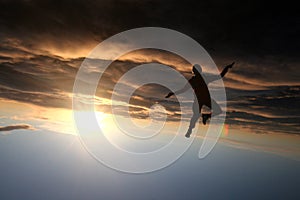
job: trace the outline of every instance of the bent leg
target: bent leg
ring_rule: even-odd
[[[216,116],[222,113],[222,110],[218,103],[213,99],[211,99],[211,101],[210,105],[206,105],[211,109],[212,109],[212,113],[208,114],[202,114],[202,121],[204,125],[206,124],[207,120],[211,118],[212,116]]]
[[[190,121],[189,129],[193,129],[194,128],[196,123],[200,117],[200,113],[194,113]]]
[[[200,104],[196,99],[193,104],[193,115],[190,121],[190,125],[189,128],[192,129],[194,128],[196,123],[200,116],[200,113],[202,106],[201,102]]]
[[[213,111],[212,109],[212,116],[216,116],[222,113],[222,110],[219,104],[213,99],[211,99]]]

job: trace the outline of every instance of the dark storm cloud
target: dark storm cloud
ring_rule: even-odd
[[[0,24],[3,35],[8,34],[34,43],[35,39],[41,41],[54,40],[62,49],[76,41],[83,44],[89,40],[100,41],[116,33],[133,28],[147,26],[159,26],[174,29],[189,35],[194,38],[217,56],[223,55],[237,57],[252,55],[296,55],[299,51],[299,17],[296,7],[290,3],[276,2],[269,3],[260,1],[198,1],[148,0],[143,1],[135,0],[130,0],[72,1],[65,0],[61,1],[36,1],[1,1],[0,7],[1,19]]]
[[[32,129],[34,128],[30,125],[26,124],[19,124],[15,125],[11,125],[2,127],[0,127],[0,132],[3,131],[10,131],[20,129]]]
[[[89,49],[100,41],[120,31],[128,29],[128,27],[135,27],[142,23],[145,19],[144,12],[140,9],[144,5],[138,1],[118,1],[114,2],[109,0],[95,1],[87,0],[89,1],[70,1],[66,0],[60,1],[35,1],[0,1],[0,18],[1,36],[21,39],[24,44],[33,47],[39,47],[49,51],[52,47],[60,51],[68,51],[75,48],[75,51],[80,51],[80,48],[84,48],[88,45]]]
[[[28,46],[41,46],[45,49],[54,46],[58,50],[76,49],[78,51],[90,43],[95,44],[112,35],[133,28],[147,26],[155,26],[175,29],[192,37],[205,47],[213,57],[217,63],[222,63],[224,59],[228,62],[235,59],[248,62],[250,60],[260,63],[273,58],[265,56],[276,56],[276,60],[281,59],[280,63],[287,63],[291,57],[296,58],[299,65],[299,42],[299,16],[295,6],[290,3],[280,3],[272,2],[272,4],[259,1],[193,1],[174,1],[170,0],[162,1],[156,0],[148,1],[131,0],[73,1],[54,1],[46,0],[44,1],[2,1],[0,7],[0,20],[1,33],[2,37],[19,38]],[[271,67],[280,70],[281,66],[274,62]],[[249,55],[254,57],[249,59]],[[256,70],[261,69],[257,66]]]
[[[28,49],[26,53],[23,48],[19,48],[18,53],[26,56],[35,51],[44,54],[49,51],[53,54],[60,54],[65,55],[66,51],[72,53],[66,55],[75,57],[79,54],[84,57],[88,51],[99,42],[114,34],[133,28],[147,26],[154,26],[170,28],[186,34],[195,39],[205,47],[219,66],[236,60],[237,68],[233,70],[237,78],[242,79],[250,78],[253,84],[256,80],[259,85],[270,84],[276,79],[276,84],[284,85],[293,84],[299,84],[299,74],[297,67],[300,63],[299,58],[299,25],[300,19],[296,7],[289,3],[280,3],[272,2],[272,5],[259,1],[242,2],[238,1],[170,1],[149,0],[143,1],[135,0],[69,1],[65,0],[61,1],[0,1],[0,25],[2,38],[7,38],[14,42],[15,46],[24,46]],[[157,61],[152,51],[149,57]],[[1,41],[3,46],[6,41]],[[7,55],[1,55],[4,59]],[[16,49],[5,49],[9,51]],[[79,53],[85,49],[84,53]]]

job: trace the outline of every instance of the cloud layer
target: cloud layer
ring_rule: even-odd
[[[266,3],[252,1],[247,3],[241,3],[237,1],[228,1],[224,2],[214,1],[201,2],[197,1],[187,1],[183,2],[150,0],[144,1],[133,0],[101,1],[56,1],[32,1],[0,1],[0,8],[0,43],[0,97],[47,107],[64,108],[71,108],[72,89],[76,73],[85,56],[93,47],[106,38],[114,34],[133,28],[147,26],[158,26],[174,29],[190,36],[196,40],[207,49],[219,67],[236,60],[236,65],[224,79],[228,98],[228,123],[244,127],[255,127],[257,132],[280,131],[290,133],[299,133],[299,109],[297,105],[299,98],[300,75],[299,70],[299,45],[298,41],[299,25],[299,17],[292,12],[295,8],[274,4],[274,8],[270,9]],[[101,79],[97,92],[98,109],[110,114],[111,110],[109,101],[115,84],[123,74],[134,67],[145,63],[156,62],[170,66],[189,78],[191,65],[181,58],[173,54],[157,50],[148,49],[133,52],[112,63]],[[148,118],[148,108],[157,101],[168,109],[170,120],[178,121],[181,115],[179,105],[175,98],[167,101],[163,98],[168,91],[166,88],[155,85],[147,85],[135,92],[130,101],[130,111],[132,116],[138,118]],[[97,66],[102,60],[91,60],[90,76],[99,72]],[[124,109],[121,105],[118,110],[121,115]],[[185,106],[191,106],[191,102],[187,102]]]

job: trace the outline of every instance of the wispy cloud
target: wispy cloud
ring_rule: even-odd
[[[14,125],[4,126],[0,127],[0,132],[9,131],[21,129],[32,130],[34,130],[34,127],[30,125],[26,124],[16,124]]]
[[[227,122],[230,124],[237,125],[242,127],[251,128],[258,133],[264,133],[283,132],[288,133],[299,134],[300,130],[299,121],[300,117],[299,115],[300,111],[297,103],[300,99],[299,91],[300,87],[298,86],[277,86],[275,87],[270,87],[266,90],[254,91],[249,91],[241,92],[238,96],[228,95],[232,97],[228,102],[228,107]]]

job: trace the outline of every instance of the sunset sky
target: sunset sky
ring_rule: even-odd
[[[72,115],[72,95],[75,76],[81,64],[91,51],[102,41],[120,32],[139,27],[161,27],[176,30],[191,37],[204,47],[221,71],[223,67],[235,61],[235,65],[223,79],[226,90],[227,100],[226,120],[221,137],[207,165],[214,166],[210,171],[202,165],[201,170],[208,170],[207,174],[215,174],[225,178],[217,172],[215,164],[222,165],[232,173],[244,166],[248,176],[256,177],[267,171],[270,163],[269,173],[264,178],[233,180],[232,185],[239,188],[235,197],[244,197],[247,186],[269,184],[260,197],[268,197],[276,186],[272,185],[270,179],[291,183],[281,187],[283,193],[277,192],[274,196],[278,197],[286,191],[291,197],[300,196],[299,191],[294,190],[295,184],[299,186],[300,148],[300,64],[299,49],[300,19],[298,7],[286,2],[268,4],[261,1],[218,1],[126,0],[71,1],[29,0],[0,0],[0,123],[1,161],[0,172],[11,180],[7,183],[1,181],[2,188],[0,196],[15,198],[26,196],[31,199],[38,198],[39,194],[32,192],[33,188],[22,189],[22,181],[48,185],[42,188],[44,192],[58,180],[44,181],[48,177],[40,167],[38,171],[43,180],[28,179],[30,168],[36,163],[44,166],[43,156],[53,161],[51,169],[58,168],[59,173],[64,174],[65,164],[72,168],[67,174],[65,185],[85,175],[77,175],[79,168],[73,168],[71,163],[79,163],[84,159],[88,164],[87,169],[93,170],[99,166],[88,159],[88,155],[78,142]],[[104,128],[112,132],[111,121],[111,96],[115,85],[124,73],[137,66],[148,63],[159,63],[175,69],[188,79],[192,76],[190,63],[183,58],[171,52],[152,49],[142,49],[125,54],[111,64],[100,81],[95,96],[97,116]],[[182,113],[176,98],[164,99],[169,89],[150,83],[138,89],[133,95],[130,101],[130,116],[140,123],[146,123],[149,118],[149,108],[158,101],[166,108],[169,122],[166,133],[172,134],[172,127],[180,122]],[[115,186],[115,180],[121,191],[120,196],[112,196],[108,193],[99,193],[96,188],[86,191],[79,195],[82,198],[91,194],[90,199],[113,198],[134,199],[143,196],[143,192],[130,194],[136,184],[147,185],[147,175],[132,179],[123,174],[119,175],[104,168],[94,172],[104,174],[104,179],[109,181],[101,190]],[[162,183],[169,184],[165,179],[173,177],[174,182],[178,181],[172,173],[184,173],[181,165],[193,170],[198,169],[198,161],[192,157],[198,150],[197,146],[192,146],[189,154],[169,172],[167,168],[149,177],[150,190],[146,192],[148,199],[171,197],[176,198],[175,189],[164,192],[151,181],[160,181],[160,175],[165,178]],[[100,73],[97,64],[109,59],[115,50],[126,48],[120,43],[107,50],[106,54],[91,60],[90,73]],[[201,192],[206,197],[222,198],[222,196],[210,196],[208,191],[212,191],[214,181],[218,182],[222,178],[207,179],[210,184],[206,190],[202,188],[200,193],[195,190],[189,195],[190,199],[200,199]],[[189,173],[187,178],[199,177],[192,180],[196,185],[205,175]],[[60,156],[70,157],[70,164],[61,157],[56,160],[54,151],[60,154],[62,149],[64,153]],[[200,129],[194,145],[198,145],[203,135]],[[54,198],[65,198],[72,197],[58,191],[59,196],[50,196]],[[89,172],[87,176],[95,184],[100,183]],[[126,111],[121,104],[118,110],[118,115],[123,115]],[[245,164],[242,159],[248,156],[253,161]],[[222,189],[225,183],[223,179],[218,185],[218,190]],[[67,190],[76,191],[75,187],[68,185]],[[25,177],[21,182],[15,172]],[[51,189],[49,193],[55,194],[57,190]],[[188,108],[193,102],[185,102]],[[246,182],[245,188],[238,184]],[[252,163],[257,167],[247,168]],[[161,191],[155,197],[155,190]],[[37,154],[31,159],[30,153]],[[32,164],[24,164],[26,159]],[[198,128],[207,128],[200,124]],[[262,169],[256,166],[262,163]],[[133,186],[124,186],[127,182]],[[64,187],[64,182],[57,188]],[[228,192],[225,197],[231,198]],[[23,154],[24,162],[20,159]],[[68,155],[75,151],[75,155]],[[79,176],[74,178],[71,174]]]

